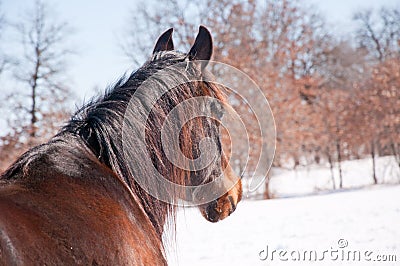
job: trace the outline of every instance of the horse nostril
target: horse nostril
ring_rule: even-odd
[[[207,219],[211,222],[217,222],[219,220],[219,216],[220,214],[217,209],[217,201],[213,201],[212,203],[208,205],[205,211],[206,213]]]

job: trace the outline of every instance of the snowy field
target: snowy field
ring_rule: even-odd
[[[234,214],[221,222],[214,224],[207,222],[196,209],[186,210],[178,215],[177,244],[176,252],[169,252],[170,265],[301,265],[400,265],[400,186],[376,186],[369,189],[306,197],[242,202]],[[260,252],[268,247],[269,250],[303,251],[317,251],[320,259],[324,250],[332,251],[340,250],[338,242],[341,238],[349,243],[343,250],[348,251],[372,251],[371,261],[349,262],[340,260],[334,261],[326,255],[324,261],[312,262],[307,261],[301,262],[293,261],[289,257],[287,262],[275,258],[272,262],[270,257],[263,261],[260,258]],[[375,255],[389,255],[393,254],[397,256],[397,262],[373,262]],[[266,258],[263,252],[261,258]]]
[[[400,265],[400,185],[383,185],[369,186],[359,189],[355,188],[362,179],[360,175],[356,175],[351,178],[347,175],[347,187],[354,187],[332,193],[326,191],[322,194],[282,198],[270,200],[248,200],[240,203],[235,213],[227,219],[215,224],[207,222],[196,209],[188,209],[179,212],[177,227],[177,241],[175,247],[169,248],[168,257],[170,265],[244,265]],[[281,183],[282,195],[308,193],[307,186],[297,180],[298,190],[289,191],[286,181]],[[308,175],[300,174],[308,186],[312,188],[310,178],[320,175],[311,170]],[[353,166],[360,166],[358,170],[365,173],[368,171],[361,162],[353,162]],[[397,172],[391,181],[397,180]],[[279,189],[278,182],[273,189]],[[288,180],[295,178],[287,175]],[[377,261],[390,259],[395,261]]]

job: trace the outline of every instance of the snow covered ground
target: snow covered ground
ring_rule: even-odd
[[[169,254],[169,260],[172,265],[303,265],[400,265],[400,186],[374,186],[369,189],[328,194],[308,197],[252,201],[245,201],[240,203],[235,213],[227,219],[215,224],[207,222],[196,209],[185,210],[179,214],[178,219],[176,251]],[[354,251],[360,251],[361,260],[354,262],[342,261],[325,253],[325,260],[316,262],[304,261],[293,261],[289,254],[294,251],[304,252],[313,250],[317,252],[319,260],[326,249],[330,252],[335,250]],[[397,262],[374,262],[375,255],[396,255]],[[287,261],[281,261],[276,255],[271,262],[271,250],[287,250]],[[348,242],[348,246],[342,250],[339,246],[341,239]],[[363,256],[366,251],[371,251],[370,257],[371,261],[364,260]],[[264,261],[259,258],[265,258],[268,246],[269,257]]]
[[[347,185],[349,189],[334,193],[326,191],[324,194],[283,198],[268,200],[249,200],[241,202],[232,216],[215,224],[207,222],[196,209],[188,209],[179,212],[177,226],[177,241],[167,254],[171,265],[324,265],[400,265],[400,185],[386,185],[368,186],[361,189],[357,189],[366,178],[370,182],[364,161],[354,162],[352,167],[345,166],[347,177]],[[282,189],[281,195],[308,193],[313,191],[306,190],[316,186],[306,177],[330,179],[325,170],[314,170],[307,175],[300,174],[296,178],[302,177],[308,186],[297,180],[296,186],[290,190],[288,185],[295,180],[287,174],[288,182],[275,183],[274,189]],[[353,174],[353,179],[349,175],[349,171],[358,165],[361,174]],[[376,260],[390,259],[385,255],[395,255],[391,260],[396,259],[397,262]],[[385,176],[395,183],[397,172],[392,176]]]

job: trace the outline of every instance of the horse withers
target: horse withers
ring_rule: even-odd
[[[178,109],[177,115],[185,121],[178,134],[179,149],[187,158],[188,168],[181,167],[172,162],[163,149],[165,145],[161,130],[170,113],[187,100],[202,97],[215,99],[222,106],[227,104],[224,95],[224,87],[202,78],[207,74],[206,65],[212,54],[212,39],[208,30],[201,25],[193,46],[188,53],[174,51],[171,29],[162,34],[157,41],[151,58],[140,68],[128,77],[120,80],[102,96],[90,102],[77,111],[68,123],[49,142],[33,148],[24,154],[0,176],[0,265],[57,265],[61,264],[108,265],[167,265],[162,238],[165,224],[169,221],[175,222],[176,203],[202,197],[195,187],[210,184],[222,175],[222,193],[214,193],[217,198],[199,202],[198,206],[203,216],[212,223],[226,218],[233,212],[241,198],[242,191],[240,179],[234,174],[222,149],[220,138],[221,108],[215,108],[215,102],[202,101],[202,107],[217,113],[216,118],[201,116],[184,120],[189,110]],[[202,155],[201,142],[204,138],[213,140],[215,146],[213,159],[205,168],[193,169],[193,163]],[[153,176],[155,170],[164,179],[181,187],[195,188],[182,193],[169,190],[169,186],[160,186]],[[149,111],[144,124],[135,121],[141,115],[130,110],[131,103]],[[151,102],[149,95],[165,90],[171,82],[178,85],[168,90],[155,102]],[[169,196],[169,200],[163,200],[147,190],[153,186]],[[145,91],[139,91],[146,81],[158,74]],[[162,71],[170,67],[173,71]],[[180,64],[186,67],[173,67]],[[143,132],[145,139],[139,137]]]

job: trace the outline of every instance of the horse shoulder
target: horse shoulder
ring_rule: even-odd
[[[41,158],[31,165],[31,170],[23,179],[4,185],[0,185],[0,227],[1,231],[0,246],[0,262],[10,261],[27,263],[74,264],[153,265],[165,265],[166,261],[161,250],[161,244],[148,218],[129,192],[112,172],[105,167],[97,165],[88,161],[80,168],[80,172],[87,173],[85,177],[72,176],[57,165],[59,160],[54,158],[50,160]],[[67,166],[69,162],[64,160],[62,165]]]

